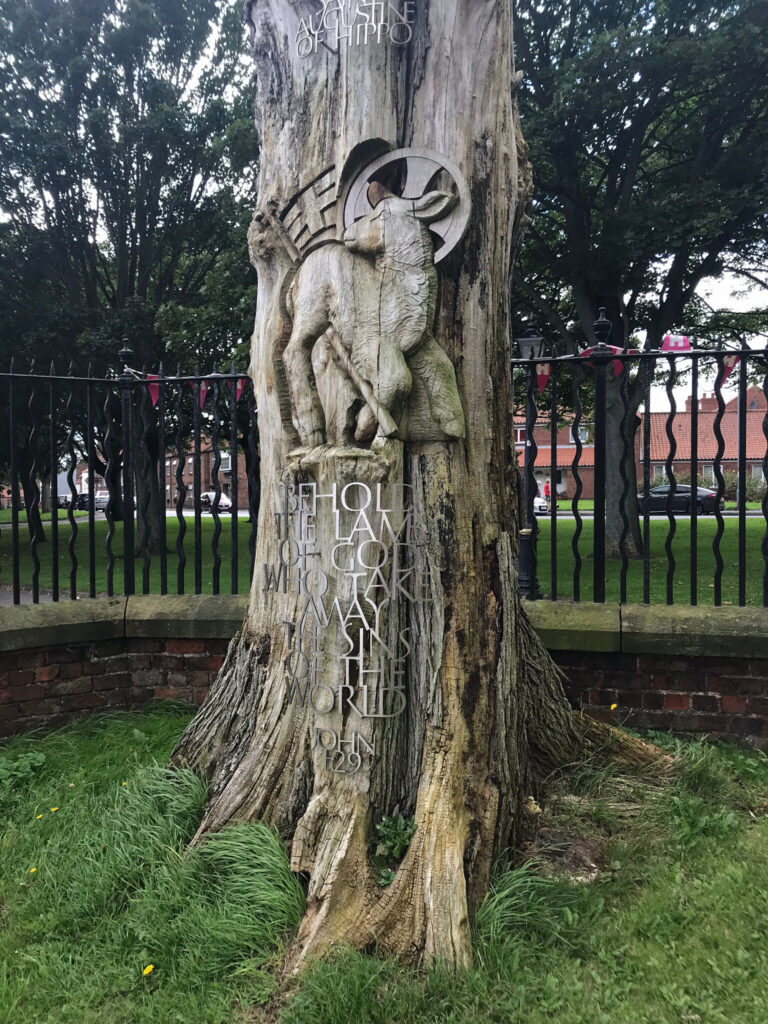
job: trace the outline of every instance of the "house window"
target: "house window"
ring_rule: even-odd
[[[702,467],[701,474],[702,478],[714,481],[714,469],[713,464],[703,464]]]
[[[187,470],[188,474],[192,475],[193,471],[193,457],[189,457],[188,459]]]
[[[751,474],[754,479],[761,481],[765,481],[765,477],[762,465],[758,463],[751,463]]]
[[[579,425],[578,430],[578,438],[581,443],[584,443],[588,441],[588,428],[584,425]],[[569,441],[571,444],[575,444],[576,440],[573,427],[571,427],[569,433]]]
[[[517,445],[521,445],[525,443],[526,435],[526,427],[515,427],[515,442]]]
[[[665,469],[663,464],[656,464],[651,467],[652,469],[652,476],[653,480],[662,479],[665,475]]]
[[[231,470],[231,455],[228,453],[221,455],[221,463],[220,470],[223,472],[227,472]]]
[[[748,407],[749,411],[756,411],[758,408],[758,404],[756,399],[752,399],[754,400],[751,400]]]

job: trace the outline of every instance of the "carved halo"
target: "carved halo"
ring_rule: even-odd
[[[470,193],[466,181],[457,166],[447,158],[435,152],[413,148],[402,148],[384,154],[367,165],[352,182],[345,201],[343,218],[344,230],[373,210],[368,195],[369,186],[374,175],[383,168],[394,163],[403,161],[406,167],[406,180],[401,195],[404,199],[420,199],[428,189],[431,181],[439,172],[444,171],[452,178],[458,192],[458,201],[449,214],[440,220],[430,224],[430,230],[442,240],[442,245],[436,247],[434,259],[435,265],[446,258],[462,240],[468,225],[471,209]]]

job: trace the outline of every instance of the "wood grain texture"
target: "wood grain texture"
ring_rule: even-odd
[[[200,766],[212,782],[212,796],[198,835],[234,820],[260,818],[275,825],[290,845],[292,865],[309,876],[307,913],[288,960],[292,970],[335,941],[376,948],[413,960],[464,966],[471,961],[470,913],[487,890],[492,860],[513,844],[525,825],[525,804],[546,774],[575,754],[581,737],[563,694],[560,674],[541,646],[520,607],[516,563],[519,496],[509,418],[509,295],[512,261],[525,227],[530,177],[515,104],[509,0],[419,0],[411,43],[401,47],[371,45],[333,52],[322,45],[313,57],[299,61],[293,44],[300,18],[318,8],[305,0],[252,0],[247,8],[257,80],[256,105],[262,145],[259,210],[249,238],[260,285],[251,363],[260,414],[262,490],[256,566],[276,561],[272,516],[283,481],[407,483],[424,539],[412,552],[416,568],[430,583],[429,598],[413,606],[394,599],[387,610],[387,629],[408,625],[414,642],[406,667],[407,709],[400,717],[375,723],[377,752],[356,775],[329,777],[310,746],[314,711],[284,700],[283,666],[288,644],[282,622],[297,615],[298,596],[264,591],[263,576],[256,572],[247,620],[208,701],[182,738],[173,760]],[[419,369],[419,351],[451,370],[465,422],[452,439],[425,441],[385,437],[377,425],[371,447],[355,446],[355,433],[366,424],[348,414],[357,392],[336,364],[331,344],[289,350],[298,306],[314,297],[302,280],[312,259],[325,281],[354,255],[341,246],[317,250],[297,269],[285,246],[275,211],[329,167],[341,168],[372,139],[393,148],[415,145],[444,154],[457,165],[469,185],[473,212],[464,242],[438,267],[420,339],[405,368],[416,376],[433,372],[426,363]],[[396,809],[414,815],[417,829],[393,883],[381,890],[369,862],[373,823]],[[406,403],[376,395],[396,421]],[[332,523],[318,519],[320,543],[332,542]],[[331,325],[340,336],[346,329],[341,317]],[[335,406],[323,388],[341,396]]]

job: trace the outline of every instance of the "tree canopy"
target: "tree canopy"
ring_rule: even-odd
[[[515,299],[517,318],[536,316],[567,351],[578,339],[591,338],[596,309],[604,305],[614,323],[612,342],[623,345],[636,332],[645,331],[648,347],[658,347],[666,331],[686,327],[704,334],[712,330],[764,330],[768,320],[768,300],[753,314],[718,316],[716,323],[695,293],[703,281],[729,271],[748,283],[768,287],[764,270],[768,229],[768,123],[764,115],[768,99],[768,4],[756,0],[519,0],[514,21],[518,64],[525,77],[521,92],[522,125],[534,168],[535,197],[532,229],[524,246]]]
[[[5,354],[42,355],[103,367],[114,360],[121,335],[128,334],[138,361],[181,360],[188,368],[198,360],[206,369],[227,357],[250,334],[256,280],[248,266],[244,239],[253,199],[257,146],[248,93],[250,73],[244,61],[239,1],[227,0],[0,0],[0,214],[2,346]]]

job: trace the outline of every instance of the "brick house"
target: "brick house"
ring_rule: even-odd
[[[553,490],[560,498],[570,500],[576,492],[576,482],[572,467],[577,451],[571,424],[567,423],[558,428],[556,440],[557,450],[557,462]],[[535,426],[534,439],[538,447],[534,467],[534,473],[541,495],[547,479],[552,487],[550,423],[548,418],[538,420]],[[582,485],[581,497],[587,499],[594,498],[594,446],[591,425],[582,423],[579,428],[579,436],[582,446],[578,469]],[[526,416],[514,415],[515,447],[520,468],[524,469],[526,442]]]
[[[763,461],[768,443],[763,432],[763,421],[768,409],[768,403],[762,389],[750,386],[746,394],[746,451],[747,475],[764,482]],[[706,479],[714,481],[714,463],[718,447],[713,425],[717,414],[717,401],[714,394],[706,394],[699,399],[698,424],[698,474]],[[651,412],[650,417],[650,465],[652,481],[665,478],[665,462],[670,449],[666,431],[668,412]],[[672,423],[672,432],[678,445],[672,469],[675,473],[690,472],[691,460],[691,422],[692,400],[689,396],[684,411],[678,411]],[[723,473],[736,473],[738,464],[738,397],[726,403],[721,425],[725,446],[721,465]],[[636,463],[638,480],[643,477],[643,431],[641,426],[636,436]]]

